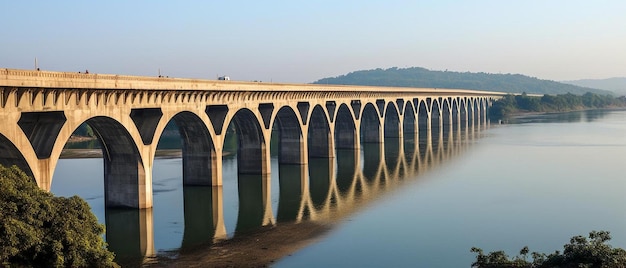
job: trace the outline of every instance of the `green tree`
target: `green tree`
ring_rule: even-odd
[[[106,249],[106,244],[101,236],[104,232],[104,227],[98,223],[96,217],[92,214],[88,205],[85,201],[76,196],[68,198],[56,197],[38,188],[33,179],[29,177],[15,166],[8,168],[0,165],[0,266],[35,267],[118,267],[113,261],[114,255]]]
[[[581,96],[575,95],[570,93],[566,94],[552,95],[546,94],[541,97],[529,96],[525,93],[521,95],[508,95],[494,102],[490,110],[490,114],[493,119],[497,119],[504,118],[516,113],[525,112],[558,112],[587,109],[614,107],[626,107],[626,98],[616,98],[610,95],[599,95],[589,92]]]
[[[589,239],[582,236],[575,236],[570,239],[570,243],[565,245],[563,253],[557,251],[548,255],[542,253],[532,252],[532,261],[527,260],[528,247],[525,247],[521,250],[519,255],[511,259],[502,251],[495,251],[485,255],[482,249],[474,247],[470,251],[477,253],[476,260],[471,266],[475,268],[494,268],[498,267],[507,268],[519,267],[538,268],[569,267],[610,268],[626,268],[626,250],[619,248],[614,248],[607,243],[611,238],[609,231],[593,231],[589,233]]]
[[[74,132],[75,135],[85,137],[95,137],[94,131],[93,130],[88,124],[84,123],[80,125]]]

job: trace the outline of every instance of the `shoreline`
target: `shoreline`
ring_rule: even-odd
[[[278,223],[271,226],[262,227],[250,233],[238,234],[232,238],[215,242],[211,244],[202,244],[190,249],[182,249],[159,253],[154,257],[148,258],[142,267],[266,267],[286,257],[323,238],[332,229],[332,223],[311,221],[305,221],[297,223]]]
[[[96,149],[63,149],[59,158],[60,159],[71,159],[94,158],[103,158],[102,150],[98,148]],[[155,152],[155,158],[163,159],[167,159],[182,158],[182,149],[160,149]],[[223,157],[232,155],[232,153],[227,151],[223,151]]]
[[[70,159],[91,158],[103,158],[102,150],[98,148],[99,149],[63,149],[59,158],[62,159]],[[155,158],[182,158],[182,149],[160,149],[155,152]]]
[[[565,113],[577,112],[588,111],[600,110],[605,111],[619,111],[626,110],[626,107],[621,107],[617,107],[595,108],[578,109],[563,111],[558,111],[536,112],[532,111],[511,113],[499,118],[493,118],[489,120],[496,120],[502,124],[506,124],[509,120],[522,119],[528,117],[542,115],[556,114]]]

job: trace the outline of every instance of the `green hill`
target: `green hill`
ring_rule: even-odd
[[[314,82],[314,84],[366,85],[375,86],[414,87],[437,88],[470,89],[515,93],[544,94],[562,94],[569,93],[580,95],[589,92],[605,95],[613,93],[609,91],[584,87],[561,83],[549,80],[543,80],[519,74],[500,74],[461,72],[441,71],[434,71],[419,67],[405,68],[395,68],[354,71],[348,74],[330,78],[324,78]]]

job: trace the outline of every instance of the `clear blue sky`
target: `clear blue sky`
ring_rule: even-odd
[[[0,68],[33,69],[35,57],[43,70],[80,71],[89,68],[89,72],[156,76],[160,67],[162,75],[213,79],[218,75],[228,75],[237,80],[256,80],[280,82],[311,82],[324,77],[341,75],[351,71],[378,68],[419,66],[435,70],[442,70],[499,73],[519,73],[544,79],[561,80],[626,76],[626,0],[579,1],[575,0],[486,0],[458,1],[445,0],[315,1],[231,1],[149,1],[145,0],[71,1],[7,1],[0,2]]]

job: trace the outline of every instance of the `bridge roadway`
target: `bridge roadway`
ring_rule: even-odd
[[[337,149],[359,149],[362,142],[382,143],[386,137],[402,137],[406,135],[416,135],[422,129],[472,124],[486,121],[487,111],[493,100],[500,98],[507,93],[454,89],[410,88],[266,83],[75,73],[6,69],[0,70],[0,164],[18,166],[35,179],[39,187],[46,190],[50,189],[55,167],[63,148],[74,131],[84,122],[92,127],[102,146],[104,163],[105,203],[107,207],[152,208],[152,167],[158,142],[167,124],[172,120],[178,127],[182,138],[183,154],[183,184],[221,186],[222,182],[222,156],[226,130],[232,125],[238,139],[238,173],[243,174],[270,174],[270,141],[273,129],[279,136],[279,164],[307,164],[309,157],[334,158]],[[262,186],[269,191],[268,181]]]

